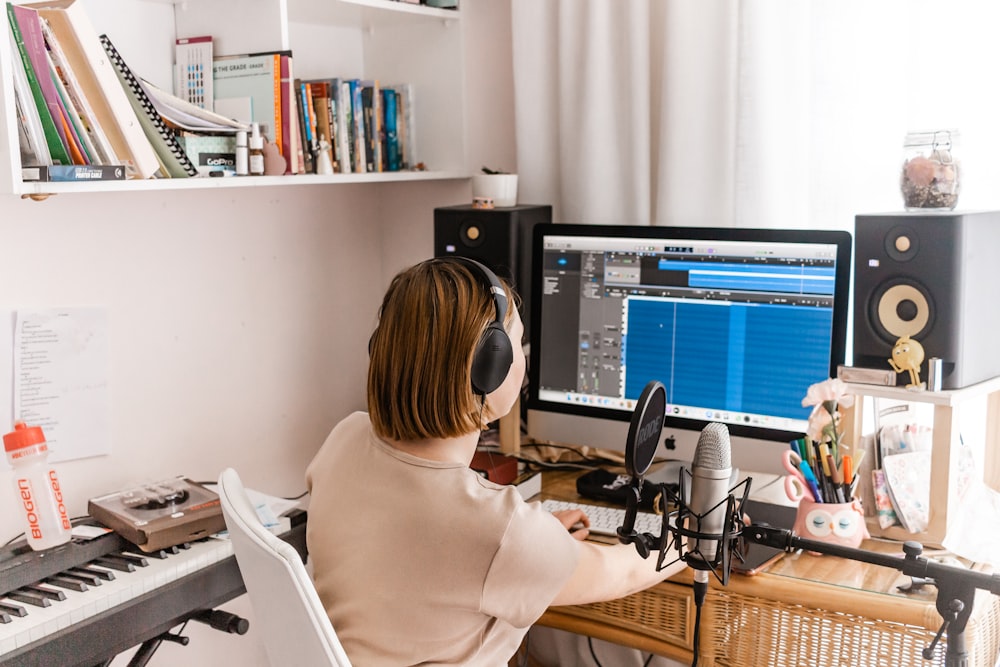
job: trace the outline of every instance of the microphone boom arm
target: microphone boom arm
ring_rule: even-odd
[[[746,540],[786,551],[801,549],[895,569],[909,576],[933,579],[938,590],[936,609],[945,622],[928,648],[924,649],[923,657],[929,660],[933,658],[934,647],[943,631],[947,630],[946,667],[965,667],[968,663],[968,654],[965,646],[964,631],[972,610],[976,589],[982,589],[1000,596],[1000,574],[987,574],[931,561],[921,556],[922,547],[918,542],[908,541],[903,544],[904,558],[798,537],[791,531],[762,524],[752,524],[742,532]]]

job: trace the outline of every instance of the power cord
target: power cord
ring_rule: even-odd
[[[597,657],[595,651],[592,637],[588,636],[587,639],[588,643],[588,647],[591,655],[597,667],[602,667],[601,663]]]
[[[588,636],[587,638],[588,642],[588,647],[592,658],[597,667],[603,667],[596,655],[592,637]],[[646,658],[643,663],[643,667],[648,667],[655,656],[655,653],[650,653]]]

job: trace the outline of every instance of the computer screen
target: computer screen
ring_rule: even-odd
[[[527,435],[538,440],[622,451],[635,402],[648,381],[659,380],[668,392],[664,436],[676,449],[657,448],[657,456],[690,462],[701,429],[709,422],[726,423],[732,436],[733,464],[747,470],[780,472],[780,451],[805,432],[810,408],[800,405],[809,385],[835,376],[837,365],[844,362],[851,259],[851,236],[843,231],[545,224],[535,227],[532,248],[532,320],[527,407]]]

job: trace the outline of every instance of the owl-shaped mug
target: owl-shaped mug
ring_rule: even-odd
[[[863,540],[870,537],[866,525],[862,508],[858,499],[848,503],[819,503],[804,496],[799,502],[794,527],[795,534],[802,538],[826,542],[849,547],[858,547]]]

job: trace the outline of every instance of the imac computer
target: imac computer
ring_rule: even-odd
[[[634,406],[647,382],[658,379],[668,392],[662,443],[655,455],[689,465],[702,428],[711,421],[727,424],[731,435],[733,466],[746,471],[782,473],[780,453],[805,432],[811,408],[801,406],[809,385],[835,376],[837,365],[844,362],[851,262],[851,235],[843,231],[542,224],[534,227],[531,293],[532,316],[526,434],[537,441],[623,450]]]

